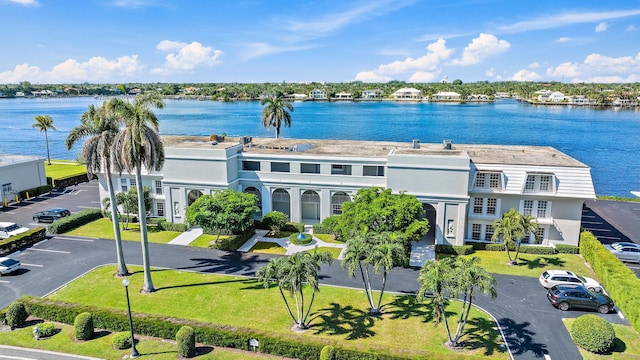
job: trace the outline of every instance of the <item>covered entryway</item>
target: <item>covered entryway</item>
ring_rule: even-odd
[[[201,191],[197,190],[192,190],[188,193],[187,200],[187,206],[189,206],[194,202],[200,197],[204,195],[203,194]]]
[[[425,211],[425,217],[428,221],[429,225],[429,231],[423,238],[427,243],[431,244],[435,244],[436,219],[436,209],[430,204],[423,204],[423,208]]]
[[[351,197],[345,192],[339,191],[334,194],[331,198],[331,215],[338,215],[342,214],[342,204],[345,202],[349,202],[351,201]]]
[[[308,224],[314,224],[320,222],[320,197],[316,191],[310,190],[306,190],[302,195],[301,203],[302,209],[302,219],[303,223]]]
[[[277,211],[281,212],[285,214],[290,218],[291,215],[290,196],[287,190],[280,188],[274,191],[272,195],[272,207],[273,211]]]
[[[256,217],[261,218],[262,216],[262,198],[260,190],[255,187],[249,186],[251,187],[247,187],[244,191],[246,193],[252,194],[256,196],[256,205],[259,209],[260,210],[256,213]]]
[[[425,212],[424,218],[428,219],[429,225],[429,231],[420,241],[412,243],[412,248],[410,256],[410,266],[421,267],[426,261],[435,260],[435,242],[436,220],[436,209],[430,204],[423,203],[423,208]]]

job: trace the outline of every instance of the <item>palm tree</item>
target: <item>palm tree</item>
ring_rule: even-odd
[[[96,109],[94,105],[90,105],[87,111],[82,114],[80,119],[81,124],[71,130],[65,142],[65,146],[69,150],[82,138],[89,137],[85,142],[82,149],[82,157],[85,161],[89,178],[104,171],[109,198],[114,235],[116,245],[117,261],[117,276],[125,276],[129,274],[124,258],[122,247],[121,235],[118,223],[118,212],[116,204],[117,202],[112,181],[111,172],[111,148],[114,138],[119,130],[118,123],[115,118],[108,116],[105,112],[104,106]]]
[[[318,252],[317,249],[313,252],[300,252],[288,257],[281,257],[271,259],[268,265],[259,269],[256,274],[259,280],[267,288],[271,285],[272,279],[276,281],[281,295],[289,314],[295,325],[299,329],[304,329],[308,328],[307,320],[310,313],[315,298],[315,294],[319,291],[318,273],[322,264],[330,264],[332,260],[331,254],[326,251]],[[305,298],[304,287],[305,283],[311,290],[311,298],[307,307],[305,309]],[[292,308],[285,294],[286,289],[295,303],[296,316],[293,313]]]
[[[417,295],[417,300],[423,302],[430,293],[434,304],[433,312],[436,326],[443,320],[448,337],[451,341],[453,339],[447,319],[446,307],[449,303],[447,294],[450,283],[451,272],[454,266],[454,258],[448,257],[438,260],[430,260],[426,262],[421,269],[418,278],[420,285],[420,289]]]
[[[350,240],[347,244],[343,261],[342,266],[347,269],[350,276],[354,278],[356,269],[360,270],[368,300],[370,305],[369,313],[373,315],[379,315],[382,313],[381,308],[382,299],[386,285],[388,272],[393,268],[394,264],[406,261],[406,252],[399,238],[395,234],[388,232],[384,232],[379,234],[371,233],[367,233]],[[374,273],[378,274],[382,273],[382,283],[378,301],[374,303],[373,291],[371,283],[370,268],[372,268]]]
[[[156,93],[149,93],[136,97],[132,102],[120,99],[112,99],[107,104],[109,111],[120,119],[125,125],[124,129],[115,137],[112,148],[114,164],[114,170],[119,173],[126,171],[130,173],[135,172],[138,201],[138,209],[143,259],[144,277],[144,285],[142,292],[149,293],[155,291],[152,281],[150,270],[148,247],[148,237],[146,223],[146,210],[143,197],[143,190],[141,170],[143,166],[149,171],[160,171],[164,163],[164,151],[161,139],[158,133],[159,120],[150,107],[163,108],[164,104],[160,95]]]
[[[268,131],[272,125],[275,128],[276,138],[279,138],[280,130],[281,126],[290,127],[291,123],[291,115],[287,110],[291,111],[295,110],[289,102],[285,100],[282,93],[278,93],[275,97],[268,97],[261,100],[261,105],[266,105],[263,110],[261,118],[262,124]]]
[[[510,262],[515,265],[517,261],[522,240],[526,238],[531,233],[535,234],[538,228],[537,224],[534,217],[530,215],[524,215],[512,208],[506,213],[504,213],[502,218],[495,220],[493,224],[494,232],[492,237],[492,241],[495,241],[501,238],[506,250]],[[510,247],[515,246],[516,250],[515,256],[512,260],[510,253]]]
[[[35,117],[35,123],[31,126],[34,128],[38,128],[40,131],[45,133],[46,146],[47,150],[48,165],[51,165],[50,154],[48,140],[48,135],[47,130],[57,130],[53,125],[54,121],[52,117],[48,115],[39,115]]]
[[[515,262],[517,262],[518,257],[521,243],[523,239],[527,238],[531,233],[535,236],[538,229],[538,225],[535,219],[532,215],[528,215],[520,214],[520,224],[522,231],[523,237],[516,242],[516,253],[514,259]]]

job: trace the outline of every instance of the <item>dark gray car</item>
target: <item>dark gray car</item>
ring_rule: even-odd
[[[61,208],[53,208],[38,212],[33,215],[33,222],[52,222],[58,219],[63,217],[70,216],[71,212],[67,209]]]
[[[613,300],[608,296],[604,294],[590,291],[581,285],[555,285],[548,290],[547,297],[551,304],[561,310],[566,311],[570,309],[591,310],[604,314],[608,313],[615,307]]]

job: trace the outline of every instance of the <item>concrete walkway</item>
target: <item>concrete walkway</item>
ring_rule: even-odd
[[[179,245],[188,245],[197,238],[201,235],[203,234],[203,230],[200,228],[193,227],[195,228],[191,228],[184,232],[179,235],[168,243],[168,244]]]
[[[266,242],[275,243],[286,249],[286,255],[291,255],[303,251],[313,250],[316,246],[321,247],[342,248],[342,251],[337,259],[342,259],[343,254],[346,244],[327,243],[313,236],[311,243],[304,245],[297,245],[291,243],[288,237],[280,238],[276,238],[266,237],[268,230],[256,230],[256,234],[251,238],[242,246],[237,250],[243,252],[248,252],[257,242]]]

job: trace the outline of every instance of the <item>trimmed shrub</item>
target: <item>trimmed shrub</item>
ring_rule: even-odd
[[[223,239],[218,243],[213,245],[212,247],[218,249],[228,251],[236,251],[247,241],[255,234],[255,229],[251,228],[241,234],[236,235],[229,238]]]
[[[24,304],[16,301],[11,304],[8,308],[6,314],[6,319],[7,323],[12,329],[14,328],[24,326],[25,322],[29,315]]]
[[[615,331],[612,325],[606,320],[599,316],[592,314],[588,314],[577,318],[572,325],[571,330],[571,335],[574,342],[577,345],[588,351],[596,353],[603,353],[609,351],[613,344],[615,337]]]
[[[299,245],[306,245],[312,242],[312,237],[310,234],[302,233],[294,233],[289,236],[289,239],[292,244]],[[298,238],[298,234],[302,234],[304,238],[302,239]]]
[[[178,354],[183,357],[192,357],[196,354],[195,339],[195,333],[192,327],[186,326],[182,326],[178,331],[176,335],[176,339],[178,350]]]
[[[115,349],[122,350],[127,349],[132,347],[132,342],[130,334],[130,332],[118,332],[113,335],[112,340],[112,345]]]
[[[150,225],[157,225],[162,222],[166,222],[167,221],[166,218],[162,217],[151,217],[147,219],[147,224]]]
[[[474,249],[472,245],[455,246],[451,245],[443,245],[439,244],[435,246],[435,251],[436,253],[456,255],[467,255],[473,253]]]
[[[322,349],[320,353],[320,360],[334,360],[335,358],[335,349],[332,345],[327,345],[322,348]]]
[[[6,314],[6,308],[0,310],[0,324],[3,325],[7,325]]]
[[[42,185],[44,186],[40,186],[33,188],[27,189],[19,192],[19,197],[22,199],[26,199],[28,194],[30,198],[33,197],[48,193],[53,189],[53,186],[49,185]]]
[[[46,237],[46,228],[42,227],[37,227],[30,230],[15,236],[12,236],[6,239],[0,239],[0,255],[8,254],[16,251],[22,248],[30,246],[42,240]]]
[[[475,251],[482,250],[486,250],[487,243],[479,242],[469,242],[467,244],[472,246]]]
[[[55,335],[57,332],[57,330],[54,323],[52,322],[43,322],[45,323],[38,324],[37,327],[41,337],[49,337]]]
[[[282,228],[283,231],[296,232],[301,233],[305,231],[303,223],[299,223],[287,222],[283,229]]]
[[[94,329],[94,324],[92,314],[87,312],[85,312],[76,316],[74,321],[75,335],[78,340],[89,340],[93,337]]]
[[[494,243],[490,244],[486,244],[485,249],[487,251],[505,251],[505,248],[503,244],[497,244]]]
[[[75,175],[62,178],[54,179],[53,182],[53,187],[58,189],[65,188],[72,185],[76,185],[80,183],[87,182],[90,180],[87,175],[88,174],[84,173],[83,174]]]
[[[273,211],[268,213],[264,216],[262,220],[262,224],[272,231],[277,234],[284,228],[287,223],[288,219],[287,215],[281,212]]]
[[[157,224],[157,228],[161,230],[170,231],[184,232],[188,229],[187,224],[181,223],[174,223],[164,220],[162,221],[158,221]]]
[[[552,255],[556,253],[556,252],[555,248],[547,246],[533,246],[521,245],[520,248],[520,253],[530,254],[547,255]]]
[[[579,254],[579,247],[575,245],[556,244],[555,247],[558,253],[563,254]]]
[[[54,222],[48,226],[48,232],[51,234],[59,234],[64,233],[103,217],[102,211],[99,209],[88,209],[79,212],[70,216],[59,219]]]
[[[313,224],[313,233],[316,234],[333,234],[333,232],[327,226],[320,223],[316,223],[318,224]]]

